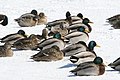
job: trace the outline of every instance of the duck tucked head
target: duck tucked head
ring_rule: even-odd
[[[102,64],[103,63],[103,59],[100,57],[96,57],[93,62],[96,64]]]
[[[25,31],[23,30],[19,30],[17,33],[24,36],[24,37],[28,37],[25,35]]]
[[[83,18],[83,17],[82,13],[78,13],[77,16],[81,18],[82,20]]]
[[[4,26],[6,26],[8,23],[8,18],[5,14],[4,16],[4,19],[2,23],[0,23],[1,24]]]
[[[37,15],[38,14],[37,10],[33,9],[31,12],[31,14]]]

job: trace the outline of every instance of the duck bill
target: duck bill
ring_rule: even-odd
[[[87,29],[85,29],[85,32],[87,33],[91,32]]]
[[[98,45],[96,45],[96,47],[101,47]]]

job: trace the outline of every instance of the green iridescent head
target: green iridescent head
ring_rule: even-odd
[[[61,34],[59,33],[57,33],[53,35],[53,39],[54,38],[60,39],[61,38]]]
[[[93,62],[96,64],[102,64],[103,63],[103,59],[100,57],[96,57]]]

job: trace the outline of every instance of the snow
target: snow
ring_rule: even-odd
[[[35,9],[39,12],[43,12],[47,15],[48,19],[48,22],[51,21],[58,19],[65,18],[65,15],[66,11],[70,11],[72,15],[75,15],[80,12],[86,17],[88,17],[92,22],[93,20],[94,24],[92,24],[92,32],[89,34],[90,38],[88,42],[92,40],[94,40],[102,47],[98,48],[95,48],[95,53],[96,51],[97,55],[102,57],[106,63],[107,64],[113,61],[119,57],[120,47],[120,40],[119,42],[120,36],[120,30],[118,29],[113,29],[105,22],[107,18],[120,13],[120,4],[119,6],[120,1],[118,0],[0,0],[1,5],[0,6],[0,14],[5,14],[8,16],[9,20],[9,24],[6,26],[2,26],[0,25],[1,30],[0,31],[0,38],[8,34],[17,32],[20,28],[21,29],[25,30],[26,34],[41,34],[42,29],[46,26],[45,25],[41,25],[33,27],[21,27],[13,20],[16,18],[25,13],[29,12],[33,9]],[[53,62],[35,62],[30,59],[30,55],[31,56],[37,53],[39,51],[25,50],[21,50],[23,51],[18,50],[14,50],[14,55],[15,56],[11,57],[0,58],[0,79],[3,80],[76,80],[80,79],[81,80],[88,80],[86,79],[93,80],[117,80],[120,78],[119,74],[120,75],[118,71],[113,71],[110,67],[106,67],[106,69],[105,74],[104,74],[100,76],[85,76],[79,77],[81,76],[75,76],[71,73],[69,71],[75,68],[68,59],[68,56],[63,59],[59,61]]]

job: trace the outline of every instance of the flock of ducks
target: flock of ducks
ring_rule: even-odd
[[[30,59],[32,59],[37,62],[42,61],[48,62],[53,61],[57,61],[62,59],[65,57],[69,57],[69,60],[74,64],[78,66],[74,69],[69,72],[71,72],[76,75],[79,76],[96,76],[104,74],[106,65],[103,63],[103,59],[101,57],[97,56],[96,52],[94,51],[94,47],[101,47],[94,41],[90,41],[87,46],[86,42],[89,40],[89,34],[92,30],[92,28],[89,23],[93,23],[88,18],[84,18],[82,14],[80,13],[79,12],[76,16],[72,16],[70,12],[68,10],[66,13],[66,18],[64,19],[60,19],[49,22],[47,22],[47,16],[42,12],[38,14],[39,13],[35,10],[33,10],[29,13],[26,13],[20,16],[19,18],[15,19],[19,26],[24,27],[30,27],[43,24],[47,26],[42,30],[42,34],[40,35],[31,34],[29,37],[23,30],[19,30],[18,32],[11,34],[9,34],[0,39],[0,42],[5,44],[0,46],[0,57],[11,57],[13,56],[13,52],[12,48],[14,48],[18,50],[39,50],[39,52],[31,57]],[[114,69],[118,71],[120,71],[120,58],[118,58],[118,59],[108,65],[109,66]],[[114,25],[114,26],[118,24],[120,16],[119,18],[118,15],[107,19],[110,24]],[[0,24],[4,26],[6,26],[8,23],[8,19],[6,15],[2,15],[1,13],[0,18]]]

